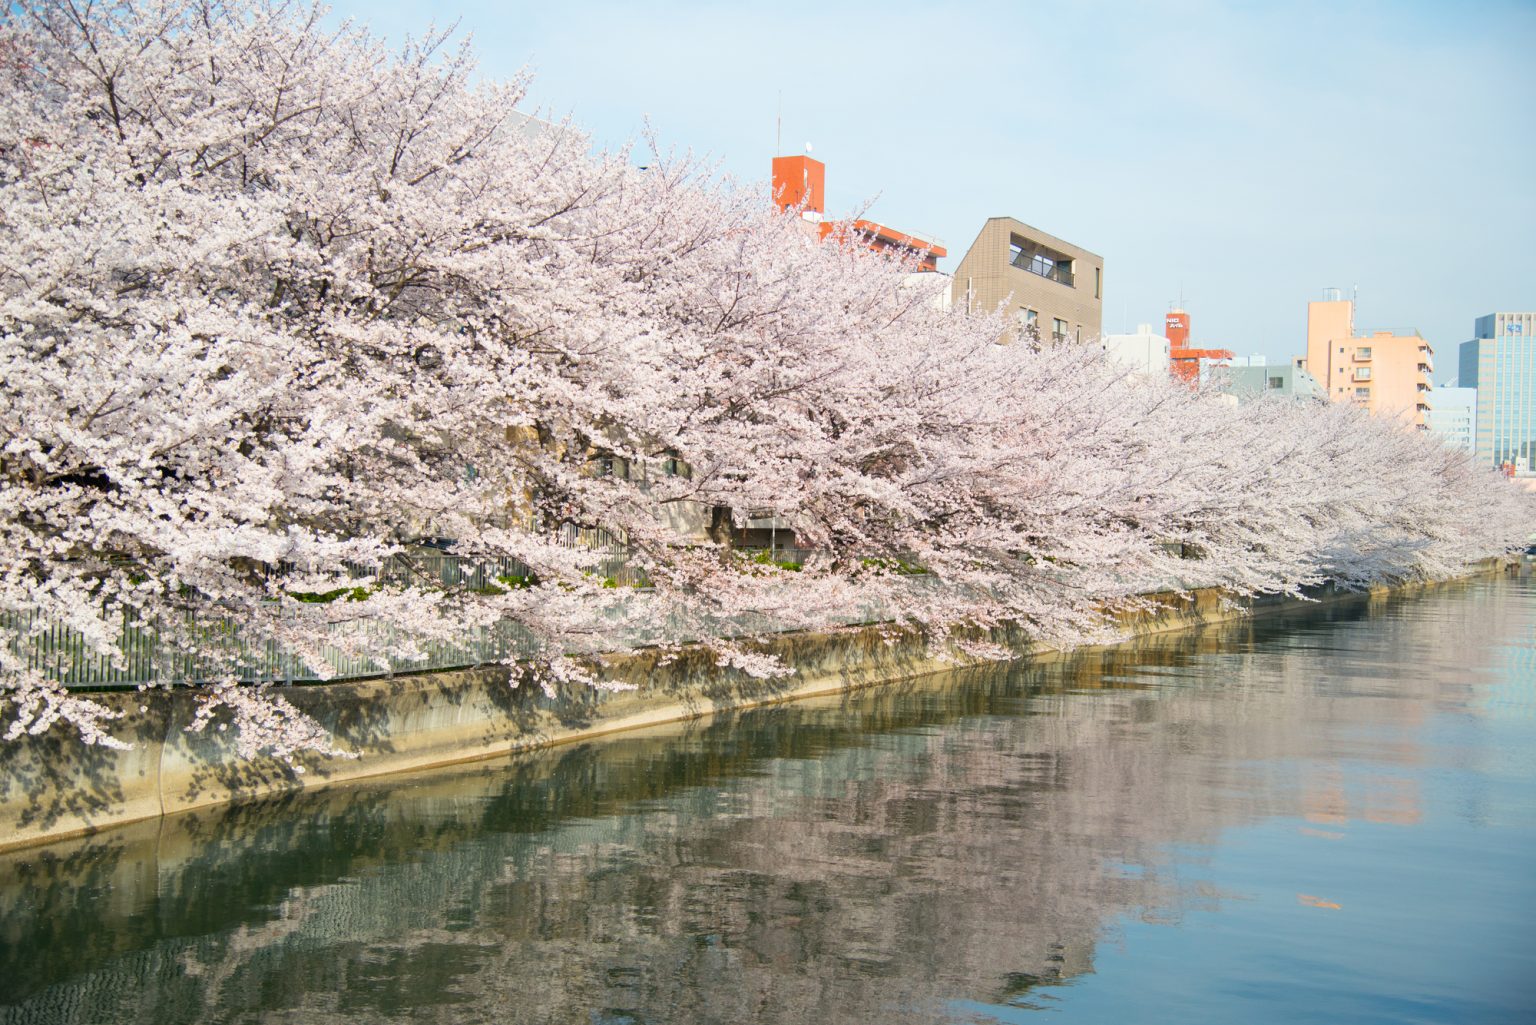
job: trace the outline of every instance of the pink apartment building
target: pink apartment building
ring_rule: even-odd
[[[1429,412],[1433,348],[1417,331],[1400,334],[1385,330],[1356,336],[1353,321],[1354,305],[1352,301],[1332,297],[1308,304],[1307,354],[1296,362],[1313,375],[1323,387],[1331,401],[1355,402],[1374,414],[1400,417],[1418,429],[1426,429],[1424,413]]]

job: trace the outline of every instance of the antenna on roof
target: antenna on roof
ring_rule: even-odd
[[[775,143],[774,156],[778,156],[782,151],[782,89],[778,93],[778,104],[776,118],[776,138]]]

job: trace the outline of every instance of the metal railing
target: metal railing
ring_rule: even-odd
[[[0,640],[24,666],[72,689],[118,689],[157,684],[199,684],[232,677],[242,682],[320,682],[467,668],[551,654],[552,648],[519,623],[507,619],[487,627],[458,627],[452,639],[428,638],[367,615],[365,598],[354,603],[343,588],[323,595],[305,595],[298,604],[272,610],[277,620],[265,629],[232,617],[212,616],[190,604],[179,617],[141,620],[135,612],[124,612],[109,652],[99,651],[82,632],[29,611],[0,611]],[[484,590],[519,587],[533,578],[526,564],[508,557],[484,557],[418,549],[392,557],[382,567],[346,566],[347,578],[361,582]],[[677,641],[756,636],[804,628],[805,624],[756,613],[727,617],[695,616],[688,626],[670,621],[664,628],[616,627],[609,635],[616,648]],[[591,550],[597,556],[589,572],[619,590],[608,610],[616,621],[633,620],[623,612],[628,602],[652,600],[643,570],[630,564],[627,546],[603,532],[570,530],[561,536],[562,543]],[[812,557],[813,549],[777,547],[736,550],[745,559],[794,568]],[[306,658],[286,649],[275,636],[298,628],[319,629],[325,638]],[[886,619],[885,609],[861,606],[830,617],[822,626],[848,625]],[[328,607],[343,602],[359,614],[337,620]],[[913,577],[914,587],[927,582]]]
[[[129,613],[123,617],[112,655],[99,652],[82,633],[27,612],[0,613],[0,631],[11,635],[10,650],[26,666],[71,689],[117,689],[162,683],[197,684],[232,677],[243,682],[310,682],[383,676],[395,673],[464,668],[535,655],[540,649],[530,632],[509,620],[487,627],[464,628],[452,641],[417,637],[377,619],[364,617],[325,626],[331,642],[320,645],[313,663],[287,650],[273,637],[253,638],[240,622],[228,617],[203,618],[189,608],[180,622],[157,619],[143,622]],[[302,608],[283,610],[282,617],[292,621],[321,611]],[[397,654],[406,647],[420,651],[414,658]],[[374,652],[396,652],[388,658]]]
[[[1010,261],[1011,266],[1063,284],[1075,288],[1075,275],[1063,264],[1042,255],[1023,252],[1013,257]]]

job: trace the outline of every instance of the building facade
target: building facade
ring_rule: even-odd
[[[1155,332],[1150,324],[1140,324],[1135,334],[1108,334],[1101,337],[1100,346],[1111,359],[1140,373],[1155,377],[1165,377],[1169,374],[1170,350],[1169,338]]]
[[[1298,400],[1327,401],[1327,396],[1321,384],[1306,370],[1294,364],[1269,365],[1249,362],[1249,365],[1236,365],[1221,367],[1214,371],[1219,388],[1224,392],[1234,396],[1242,403],[1268,397],[1280,397]]]
[[[1431,374],[1433,370],[1433,348],[1416,330],[1400,334],[1389,331],[1376,331],[1368,335],[1355,335],[1353,301],[1336,298],[1336,290],[1332,290],[1328,298],[1308,305],[1307,354],[1297,362],[1321,384],[1331,401],[1352,402],[1377,415],[1398,417],[1418,429],[1426,429],[1425,416],[1430,410]]]
[[[1441,437],[1450,446],[1474,454],[1476,449],[1476,416],[1477,388],[1458,386],[1435,388],[1433,408],[1426,415],[1426,421],[1431,431]]]
[[[1460,345],[1458,384],[1477,389],[1475,453],[1480,464],[1505,467],[1520,476],[1536,475],[1536,312],[1497,312],[1475,319],[1474,338]]]
[[[973,312],[985,312],[1004,308],[1010,315],[1012,337],[1044,341],[1085,342],[1101,336],[1104,261],[1100,256],[1009,217],[990,217],[954,271],[953,303]]]

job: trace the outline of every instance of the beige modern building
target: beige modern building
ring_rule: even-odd
[[[1016,337],[1079,342],[1095,339],[1102,333],[1103,258],[1009,217],[989,218],[954,272],[953,304],[977,312],[1004,308],[1012,315]]]
[[[1308,303],[1308,354],[1297,363],[1316,378],[1332,401],[1348,401],[1363,406],[1373,414],[1399,417],[1419,429],[1426,429],[1425,415],[1430,409],[1430,400],[1433,348],[1416,330],[1401,334],[1380,330],[1367,335],[1355,335],[1353,320],[1354,302],[1337,297],[1337,290],[1331,290],[1324,301]]]

